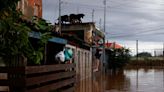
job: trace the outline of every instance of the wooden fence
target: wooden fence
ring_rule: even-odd
[[[75,64],[57,64],[55,65],[47,65],[35,66],[17,67],[0,67],[0,74],[6,75],[6,78],[0,78],[0,92],[74,92],[75,86],[74,88],[75,81],[75,77],[76,73],[74,67],[75,69]],[[8,89],[2,90],[1,91],[1,87],[8,87]]]

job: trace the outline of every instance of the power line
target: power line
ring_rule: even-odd
[[[120,38],[124,37],[128,37],[132,36],[139,35],[149,32],[151,32],[159,30],[164,29],[164,27],[162,28],[154,29],[142,31],[142,33],[140,32],[133,34],[121,35],[110,37],[111,38],[115,38],[122,37]],[[154,32],[153,34],[155,34]]]
[[[138,31],[132,34],[138,34],[138,33],[141,33],[141,32],[144,33],[144,32],[153,32],[153,31],[157,31],[159,28],[163,28],[164,27],[164,25],[158,25],[158,26],[155,26],[155,27],[153,26],[152,27],[146,27],[146,28],[150,28],[150,29],[146,30],[145,29],[143,30],[144,27],[141,29],[141,28],[133,29],[132,31]],[[106,34],[112,35],[112,36],[119,36],[119,35],[128,35],[124,32],[124,33],[120,33],[120,34],[111,34],[109,32],[106,32]],[[154,28],[157,28],[157,29],[154,29]],[[141,31],[142,29],[143,31]],[[132,35],[131,33],[130,35]],[[131,25],[128,25],[131,26]],[[152,29],[153,28],[153,29]],[[159,30],[160,31],[160,30]]]
[[[134,7],[134,5],[131,5],[131,3],[134,3],[135,2],[135,3],[139,3],[139,4],[146,4],[146,5],[150,5],[151,4],[151,5],[163,5],[164,4],[164,2],[163,3],[158,3],[158,4],[157,3],[151,2],[150,1],[149,2],[145,2],[145,1],[138,1],[136,2],[136,0],[135,1],[132,1],[132,0],[129,1],[127,0],[127,1],[123,1],[123,3],[117,5],[119,5],[113,6],[111,8],[122,8],[122,5],[123,7],[133,7],[133,8],[141,8],[141,7]],[[118,0],[116,1],[116,0],[115,1],[109,1],[113,3],[120,3],[121,1],[119,1]],[[128,4],[129,2],[130,4]],[[118,2],[117,1],[118,1]],[[121,6],[121,7],[120,7]]]
[[[89,6],[97,7],[97,5],[88,5],[87,6],[91,7]],[[98,6],[99,8],[103,8],[104,7]],[[79,4],[81,5],[85,5],[87,4]],[[76,5],[78,4],[77,2]],[[129,35],[131,35],[130,33]],[[132,35],[134,35],[133,33]],[[120,36],[120,35],[119,34],[119,36]],[[122,35],[121,34],[121,36],[122,36]]]
[[[143,26],[141,25],[146,24],[146,26],[151,26],[155,25],[150,22],[148,23],[144,22],[138,23],[140,22],[136,23],[132,23],[126,24],[126,23],[119,25],[121,24],[117,25],[113,25],[111,26],[110,24],[110,28],[115,27],[122,26],[120,27],[125,27],[130,25],[130,27]],[[162,26],[164,26],[163,24]]]
[[[111,9],[111,11],[116,10],[120,10],[123,12],[127,12],[128,11],[122,11],[123,8],[123,7],[131,9],[141,9],[146,11],[143,12],[150,12],[148,11],[145,10],[150,10],[152,11],[153,10],[153,12],[157,12],[161,11],[164,12],[164,9],[155,9],[151,8],[153,9],[150,8],[136,7],[130,5],[128,6],[124,6],[127,4],[123,5],[125,4],[120,4],[119,8],[117,5],[117,7],[113,6],[115,7],[111,6],[108,6],[106,7]],[[69,3],[72,4],[79,5],[79,7],[82,6],[83,7],[84,6],[92,8],[96,8],[94,9],[98,10],[102,11],[103,10],[103,6],[93,5],[84,4],[76,3]],[[135,11],[134,10],[134,12],[135,12]],[[140,12],[141,12],[141,11],[140,10]]]
[[[122,8],[121,6],[120,8],[110,8],[113,13],[114,11],[118,11],[123,13],[126,13],[126,12],[147,13],[147,12],[164,13],[164,9],[145,9],[145,8],[129,8],[129,7],[126,7],[125,9]],[[137,9],[139,10],[137,11]],[[131,11],[129,11],[130,9]],[[129,9],[128,8],[129,8]],[[128,9],[128,10],[127,10]],[[124,11],[123,11],[124,10]],[[133,11],[132,11],[133,10]],[[142,11],[141,11],[142,10]],[[136,11],[137,11],[137,12]]]

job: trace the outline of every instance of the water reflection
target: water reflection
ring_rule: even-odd
[[[93,87],[92,92],[103,92],[103,86],[104,78],[103,80],[104,76],[100,73],[102,72],[95,72],[93,75]]]
[[[108,92],[109,92],[112,91],[110,92],[115,91],[128,91],[130,86],[130,79],[125,75],[123,70],[121,70],[114,72],[110,71],[107,73],[106,78],[106,90],[108,90]]]
[[[92,79],[83,80],[79,86],[79,90],[76,92],[164,92],[164,69],[127,69],[129,70],[125,69],[127,70],[122,70],[115,72],[109,71],[105,76],[100,73],[96,73]]]
[[[114,74],[109,73],[106,77],[107,82],[106,87],[106,92],[164,92],[164,69],[136,69],[134,70],[130,69],[132,70],[127,70],[119,71],[118,73]]]

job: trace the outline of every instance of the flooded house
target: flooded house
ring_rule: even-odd
[[[100,52],[97,52],[98,53],[102,54],[103,42],[104,34],[97,28],[93,22],[89,22],[85,23],[80,23],[70,24],[72,23],[66,24],[62,24],[61,29],[61,34],[66,35],[67,35],[68,43],[65,47],[72,48],[74,52],[74,56],[73,60],[76,65],[77,87],[77,92],[92,92],[92,83],[93,73],[96,67],[97,69],[98,67],[97,71],[100,71],[100,64],[102,61],[102,56],[97,63],[95,55],[96,53],[97,50],[100,50]],[[56,29],[59,29],[58,23],[56,26]]]
[[[45,34],[47,31],[49,32],[51,37],[46,39],[47,42],[42,44],[43,45],[39,44],[39,42],[42,38],[43,34],[39,30],[35,30],[35,28],[31,28],[32,26],[25,25],[28,26],[31,31],[28,31],[26,35],[25,35],[21,38],[12,38],[14,36],[11,36],[11,40],[12,42],[13,40],[12,39],[18,40],[23,38],[25,36],[29,42],[30,46],[26,46],[31,48],[27,50],[23,50],[27,52],[29,51],[28,55],[31,55],[28,57],[41,58],[39,59],[30,59],[34,61],[31,62],[29,58],[21,56],[17,56],[15,55],[12,60],[8,58],[10,62],[6,64],[3,56],[0,56],[0,91],[3,92],[48,92],[52,91],[69,92],[74,92],[75,88],[76,75],[75,68],[75,64],[73,63],[67,63],[59,61],[56,59],[56,55],[61,51],[64,49],[68,42],[68,40],[60,36],[56,36],[51,32],[47,30],[44,30]],[[30,20],[32,16],[37,16],[37,18],[41,20],[42,14],[42,0],[22,0],[18,3],[17,10],[21,10],[24,15],[23,18]],[[24,25],[27,24],[23,20]],[[20,28],[19,30],[15,30],[18,31],[22,31]],[[33,25],[37,26],[34,22]],[[19,34],[15,34],[18,35],[22,35],[21,33]],[[41,51],[37,50],[41,48]],[[31,23],[32,25],[32,22],[27,22]]]
[[[48,39],[48,41],[46,45],[45,43],[43,55],[43,60],[41,60],[40,64],[36,65],[30,64],[25,64],[28,62],[23,62],[23,66],[19,66],[19,63],[14,64],[14,66],[10,66],[8,67],[4,66],[0,66],[0,91],[11,92],[46,92],[53,91],[70,92],[74,92],[76,89],[76,92],[92,92],[92,84],[93,72],[101,71],[100,70],[102,62],[102,51],[103,45],[104,33],[97,28],[96,29],[95,23],[91,22],[82,23],[82,21],[77,20],[73,20],[69,23],[62,23],[61,28],[62,29],[60,29],[58,24],[55,25],[55,30],[53,30],[52,34],[52,38]],[[42,16],[42,0],[21,0],[18,4],[17,9],[22,11],[24,15],[25,19],[29,19],[33,16],[37,16],[39,18],[43,17]],[[73,54],[73,57],[68,61],[70,62],[59,62],[56,60],[56,56],[60,51],[64,51],[66,49],[71,49]],[[29,39],[32,46],[36,49],[39,47],[38,42],[41,38],[41,37],[40,33],[34,30],[31,30],[33,31],[29,33]],[[79,16],[84,16],[83,14],[79,14]],[[55,32],[60,32],[60,33],[55,34],[57,33]],[[74,16],[73,14],[70,16]],[[0,60],[2,59],[1,57]]]

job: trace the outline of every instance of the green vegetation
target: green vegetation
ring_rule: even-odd
[[[109,58],[108,65],[110,69],[115,69],[124,67],[128,62],[129,61],[131,56],[130,55],[130,50],[128,49],[122,48],[120,49],[110,49],[109,56],[108,54]]]
[[[128,66],[140,67],[144,67],[147,66],[145,67],[150,66],[164,66],[164,61],[162,57],[161,58],[157,57],[148,57],[146,58],[140,58],[137,60],[135,59],[131,59],[128,64]]]
[[[19,59],[23,59],[26,63],[26,61],[32,62],[35,64],[42,64],[39,62],[43,59],[44,47],[50,37],[51,37],[49,31],[52,30],[52,26],[45,22],[47,21],[44,20],[39,18],[35,18],[31,21],[27,21],[23,19],[22,18],[23,15],[22,14],[20,11],[16,10],[17,2],[20,0],[1,0],[0,3],[1,3],[0,10],[0,56],[5,63],[10,65],[14,62],[21,61],[23,61]],[[32,31],[39,31],[40,35],[41,35],[41,39],[38,43],[38,47],[39,46],[37,49],[34,49],[29,40],[29,35],[27,34]]]
[[[142,60],[136,61],[138,60],[132,60],[134,61],[130,61],[129,64],[129,65],[136,66],[164,66],[164,60]]]
[[[144,52],[142,52],[138,54],[138,58],[136,57],[137,55],[134,57],[132,57],[127,66],[130,67],[128,66],[133,67],[133,66],[136,67],[143,67],[147,66],[145,67],[150,66],[164,66],[164,58],[162,57],[154,57],[150,54],[152,53]]]
[[[147,52],[140,52],[142,53],[138,53],[138,57],[152,57],[151,53]]]

